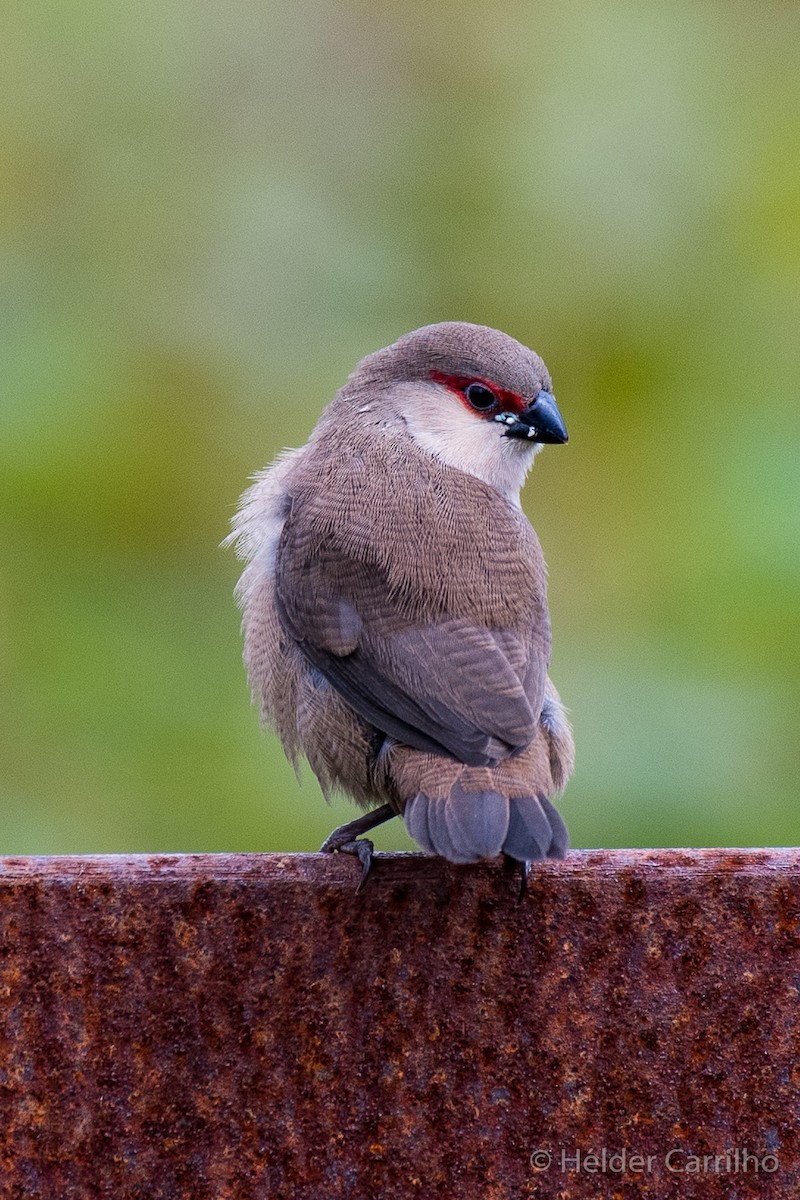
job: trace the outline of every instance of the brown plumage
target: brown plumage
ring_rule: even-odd
[[[518,491],[541,441],[567,441],[545,366],[537,355],[497,330],[449,322],[418,330],[364,359],[322,415],[305,448],[285,452],[246,494],[232,535],[247,563],[237,591],[244,610],[245,658],[250,682],[264,720],[275,727],[292,762],[305,753],[326,794],[339,787],[361,806],[388,805],[384,816],[402,814],[411,835],[423,849],[461,863],[505,853],[522,862],[566,852],[567,830],[549,799],[566,785],[574,760],[570,727],[547,672],[551,653],[544,558],[536,535],[519,507]]]

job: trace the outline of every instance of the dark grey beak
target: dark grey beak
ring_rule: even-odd
[[[514,423],[506,422],[507,426],[503,436],[533,441],[540,443],[562,444],[568,441],[567,431],[553,395],[546,391],[540,391],[534,402],[525,409]]]

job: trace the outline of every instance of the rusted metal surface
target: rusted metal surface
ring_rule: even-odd
[[[100,1197],[180,1200],[367,1197],[606,1198],[649,1197],[797,1197],[800,1193],[800,1001],[800,852],[794,851],[581,852],[535,869],[526,902],[516,904],[517,881],[493,863],[468,869],[413,855],[382,856],[363,894],[353,895],[359,867],[355,860],[308,855],[15,859],[0,862],[0,1196],[26,1200]]]

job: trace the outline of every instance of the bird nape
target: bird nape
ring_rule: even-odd
[[[550,800],[563,790],[574,766],[571,726],[548,674],[551,644],[544,558],[537,536],[520,507],[519,492],[535,455],[544,443],[565,443],[568,437],[544,362],[534,352],[498,330],[450,321],[423,327],[363,359],[324,411],[304,448],[284,451],[244,495],[231,538],[246,564],[236,592],[243,609],[244,659],[263,720],[275,728],[292,763],[305,754],[326,796],[338,788],[368,812],[331,833],[321,850],[356,853],[363,864],[360,888],[372,863],[372,842],[359,836],[398,814],[421,849],[460,864],[505,855],[521,865],[523,893],[531,861],[564,857],[569,842],[565,824]]]

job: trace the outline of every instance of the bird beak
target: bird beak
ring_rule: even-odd
[[[525,409],[514,423],[508,423],[503,436],[544,443],[561,444],[568,442],[567,431],[554,397],[551,393],[543,390],[539,392],[534,402]]]

